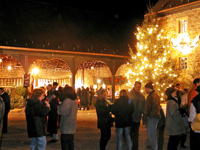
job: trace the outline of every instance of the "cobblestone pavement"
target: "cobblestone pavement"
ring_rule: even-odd
[[[91,110],[87,111],[80,111],[78,112],[77,125],[77,131],[75,135],[75,150],[98,150],[99,144],[100,133],[98,129],[97,128],[97,119],[95,110]],[[9,113],[9,124],[8,133],[4,135],[3,136],[2,145],[1,150],[29,150],[30,148],[30,141],[28,137],[27,138],[26,124],[24,111],[13,111]],[[147,135],[145,129],[143,125],[141,125],[140,131],[140,135],[139,140],[140,150],[146,150],[145,146],[145,142]],[[114,126],[112,129],[112,136],[107,146],[107,150],[115,150],[116,148],[116,134]],[[61,150],[60,141],[56,142],[58,143],[51,144],[47,144],[47,150]],[[168,140],[168,136],[165,136],[164,150],[166,150],[166,148]],[[188,138],[186,144],[187,148],[184,150],[189,150],[189,146],[188,148],[189,143]],[[51,140],[51,138],[47,136],[47,141]],[[180,147],[179,150],[181,150]]]

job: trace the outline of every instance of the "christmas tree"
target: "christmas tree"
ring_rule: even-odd
[[[142,26],[138,26],[135,34],[137,39],[136,52],[134,52],[130,47],[130,54],[131,58],[128,63],[130,68],[126,75],[128,80],[127,86],[128,86],[129,90],[133,85],[135,81],[140,81],[144,85],[149,82],[153,82],[155,88],[161,97],[161,100],[164,100],[164,93],[167,88],[176,82],[177,75],[176,54],[177,54],[171,45],[170,38],[167,37],[167,33],[168,31],[163,29],[163,25],[166,23],[163,19],[158,20],[149,15],[147,19],[144,20]],[[145,90],[143,89],[142,93]]]

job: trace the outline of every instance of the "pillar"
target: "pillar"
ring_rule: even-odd
[[[116,75],[112,74],[112,102],[116,101],[115,100],[115,76]]]
[[[111,70],[112,74],[112,102],[116,101],[115,100],[115,71],[116,73],[115,68],[115,62],[113,59],[112,64],[112,72]]]
[[[75,65],[75,58],[72,59],[72,63],[71,72],[72,72],[71,85],[74,89],[75,87],[75,76],[76,72]]]

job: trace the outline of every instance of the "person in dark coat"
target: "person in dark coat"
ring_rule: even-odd
[[[10,110],[11,106],[10,105],[10,98],[8,94],[9,93],[7,93],[3,90],[5,89],[1,87],[0,90],[1,98],[3,99],[5,106],[5,111],[3,121],[3,128],[2,133],[7,133],[8,131],[7,127],[8,129],[8,114]]]
[[[46,116],[48,115],[50,108],[50,106],[48,102],[47,101],[44,103],[41,101],[44,99],[45,91],[42,89],[34,89],[31,98],[27,100],[27,104],[25,112],[26,116],[27,128],[28,136],[31,140],[31,145],[30,143],[31,149],[31,150],[35,150],[39,149],[44,150],[46,149],[46,135],[45,131],[46,123]]]
[[[50,84],[48,84],[46,88],[47,90],[47,94],[46,98],[50,101],[51,101],[53,97],[52,98],[52,94],[54,90],[52,85]]]
[[[96,107],[97,117],[97,122],[98,126],[97,126],[100,130],[101,134],[100,143],[100,150],[105,150],[106,148],[106,146],[111,137],[111,128],[113,125],[113,118],[111,116],[110,111],[111,113],[111,108],[109,102],[107,100],[107,92],[103,89],[99,92],[97,100],[95,107]]]
[[[51,100],[49,104],[50,104],[50,107],[51,109],[49,113],[48,122],[48,131],[51,136],[52,136],[52,140],[48,142],[53,143],[57,142],[58,138],[58,119],[59,119],[57,111],[57,106],[58,106],[60,101],[58,97],[59,97],[59,92],[57,91],[53,91],[52,95],[53,99]]]
[[[116,126],[115,124],[117,136],[117,150],[121,150],[122,148],[122,138],[124,134],[126,142],[127,148],[128,150],[132,150],[131,132],[132,114],[134,110],[134,107],[132,101],[129,99],[128,94],[126,90],[121,90],[120,93],[120,97],[119,99],[115,101],[114,105],[112,107],[112,112],[115,116],[115,120]]]
[[[59,94],[59,100],[62,102],[65,98],[64,99],[63,87],[59,86],[58,90]]]
[[[80,101],[80,109],[79,107],[80,111],[83,105],[83,110],[85,110],[86,106],[88,111],[89,109],[89,90],[84,88],[85,87],[82,87]]]
[[[1,150],[2,139],[2,135],[3,121],[5,109],[5,105],[4,102],[2,98],[0,98],[0,148]]]
[[[199,121],[198,117],[197,117],[200,112],[200,86],[197,86],[196,90],[197,94],[193,99],[191,102],[190,112],[188,120],[191,125],[190,136],[190,148],[191,150],[195,150],[198,149],[200,141],[200,131],[195,129],[196,128],[192,128],[192,124],[196,122],[196,126],[200,126],[200,122],[199,124],[198,119]],[[197,118],[197,123],[196,121]]]

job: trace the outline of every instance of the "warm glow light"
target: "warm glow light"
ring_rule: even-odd
[[[31,74],[33,75],[37,75],[39,73],[39,69],[37,68],[33,68]]]
[[[10,66],[8,66],[8,70],[11,70],[13,68]]]
[[[79,78],[75,84],[75,88],[78,89],[76,88],[81,88],[83,86],[81,78],[80,80]]]
[[[0,64],[2,61],[2,59],[0,59]]]
[[[102,82],[101,81],[99,78],[97,81],[98,84]]]
[[[192,41],[191,41],[187,33],[182,33],[184,34],[180,34],[176,39],[172,38],[171,40],[174,48],[175,48],[181,52],[182,52],[183,55],[189,54],[194,48],[198,46],[199,36],[200,35],[196,36],[196,38]]]
[[[102,86],[104,90],[106,87],[106,85],[104,84]]]

